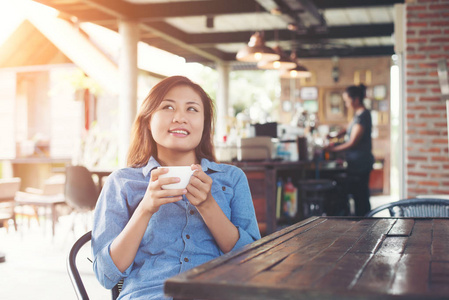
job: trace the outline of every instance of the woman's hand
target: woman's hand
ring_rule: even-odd
[[[335,145],[335,143],[330,143],[330,144],[324,147],[323,150],[323,151],[327,151],[331,152],[334,151]]]
[[[143,209],[149,213],[154,214],[159,210],[160,206],[165,204],[170,203],[176,202],[182,199],[182,195],[187,193],[187,189],[179,189],[173,190],[169,189],[163,190],[162,186],[167,184],[176,183],[181,180],[177,177],[158,178],[160,175],[168,172],[168,169],[164,168],[158,168],[151,171],[151,178],[148,186],[144,196],[139,206],[142,206],[142,210]]]
[[[211,188],[213,180],[203,171],[200,165],[196,164],[192,166],[192,170],[196,170],[193,174],[187,187],[187,192],[186,196],[190,203],[195,206],[198,207],[202,206],[210,200],[213,199],[211,193]]]

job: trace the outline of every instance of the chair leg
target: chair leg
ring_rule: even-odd
[[[18,231],[17,221],[16,220],[16,215],[14,211],[13,215],[13,219],[12,217],[14,223],[14,227],[16,232]]]

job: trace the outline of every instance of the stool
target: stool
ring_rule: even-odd
[[[332,180],[326,179],[315,179],[313,180],[305,180],[299,181],[299,189],[301,197],[302,207],[303,211],[302,214],[305,219],[311,216],[318,216],[327,215],[326,209],[334,196],[336,187],[336,182]]]

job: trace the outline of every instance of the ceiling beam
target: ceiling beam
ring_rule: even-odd
[[[158,20],[166,18],[175,17],[207,16],[213,16],[229,14],[236,14],[247,13],[264,12],[265,10],[257,7],[257,4],[252,0],[214,0],[210,1],[199,1],[177,2],[160,3],[140,5],[135,5],[134,10],[131,16],[134,18],[144,21],[149,20]]]
[[[345,38],[373,37],[380,36],[390,36],[394,31],[394,24],[390,23],[385,23],[381,24],[360,25],[354,26],[338,26],[328,27],[326,32],[320,32],[316,33],[312,30],[306,33],[292,35],[292,32],[288,30],[280,30],[277,32],[278,40],[282,41],[293,40],[313,40]],[[201,44],[205,45],[225,43],[247,43],[250,36],[255,32],[249,31],[241,31],[237,32],[222,32],[214,33],[192,34],[186,36],[185,42],[192,44]],[[276,31],[272,30],[264,31],[265,41],[274,41],[276,37]]]
[[[301,49],[297,51],[297,58],[327,58],[335,56],[344,57],[353,57],[376,56],[386,56],[395,54],[393,46],[367,46],[365,47],[351,47],[338,49],[338,48],[325,49],[321,49],[305,50]]]
[[[405,2],[405,0],[337,0],[339,1],[333,0],[314,0],[315,5],[320,9],[329,9],[344,8],[348,8],[380,6],[392,6],[392,5]]]

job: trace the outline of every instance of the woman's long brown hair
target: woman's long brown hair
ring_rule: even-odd
[[[131,141],[128,153],[127,164],[130,167],[140,167],[145,166],[151,156],[157,157],[157,150],[156,143],[149,128],[150,120],[152,115],[160,105],[166,95],[174,86],[185,85],[190,87],[200,95],[204,108],[204,128],[201,140],[199,144],[195,150],[196,156],[199,162],[203,158],[216,162],[213,143],[214,106],[212,100],[208,95],[200,86],[184,76],[173,76],[165,79],[154,86],[144,100],[135,119],[133,124]]]

